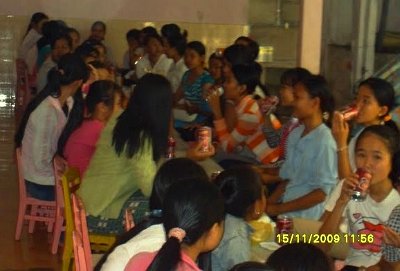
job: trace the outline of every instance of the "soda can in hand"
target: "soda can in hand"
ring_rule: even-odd
[[[348,105],[339,110],[339,111],[342,115],[344,120],[347,121],[348,121],[357,117],[359,112],[357,106],[354,104],[350,104],[352,105]]]
[[[209,152],[211,151],[212,137],[212,131],[210,127],[204,126],[199,128],[198,128],[196,132],[197,136],[197,142],[201,145],[200,147],[200,151],[203,152]]]
[[[363,201],[366,199],[367,193],[370,183],[372,177],[370,172],[367,170],[363,168],[358,168],[356,172],[356,173],[359,177],[359,183],[357,187],[355,189],[352,195],[352,200],[357,201]]]

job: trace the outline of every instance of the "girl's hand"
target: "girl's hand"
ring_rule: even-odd
[[[215,149],[213,145],[211,144],[210,144],[208,152],[201,151],[202,144],[200,143],[199,143],[193,148],[189,148],[187,151],[187,157],[193,160],[199,161],[204,160],[214,155],[215,153]]]
[[[339,200],[345,203],[347,203],[350,199],[353,193],[355,188],[357,187],[359,183],[358,176],[357,174],[353,174],[347,177],[346,177],[343,183],[341,194],[339,198]]]
[[[196,105],[185,103],[185,109],[189,115],[195,114],[200,112],[200,110],[198,106]]]
[[[347,122],[343,119],[343,115],[339,112],[336,111],[334,114],[332,124],[332,133],[335,140],[337,144],[337,148],[339,149],[344,147],[347,145],[347,141],[349,134],[349,126]]]
[[[385,228],[384,226],[384,242],[389,245],[399,248],[400,248],[400,235],[397,233],[391,228],[386,226]]]
[[[205,99],[208,103],[214,115],[215,119],[223,118],[222,117],[222,115],[220,103],[220,96],[219,96],[217,91],[213,88],[210,88],[204,92],[204,97]]]
[[[58,175],[63,175],[68,166],[67,162],[64,158],[59,155],[55,155],[54,158],[54,163],[57,176]]]

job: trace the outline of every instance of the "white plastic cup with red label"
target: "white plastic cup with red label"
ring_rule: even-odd
[[[197,140],[198,144],[200,144],[200,152],[209,152],[211,151],[212,137],[212,131],[210,127],[206,126],[201,126],[203,127],[198,128],[196,132]]]
[[[348,105],[339,110],[339,111],[342,115],[344,120],[347,121],[351,120],[358,116],[359,111],[358,110],[357,106],[355,104],[351,104],[349,105]]]
[[[352,200],[354,201],[361,202],[365,200],[366,198],[371,179],[372,178],[371,173],[367,170],[363,168],[358,168],[356,172],[359,178],[358,177],[359,182],[357,187],[354,190],[352,196]]]

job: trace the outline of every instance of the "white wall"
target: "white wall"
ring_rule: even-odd
[[[247,20],[248,0],[0,0],[0,15],[8,15],[27,16],[37,11],[42,11],[48,14],[52,18],[76,18],[99,19],[107,20],[110,19],[116,19],[142,21],[206,23],[229,24],[247,24]]]

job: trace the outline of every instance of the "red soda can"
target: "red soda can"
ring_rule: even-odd
[[[364,201],[366,199],[367,193],[372,176],[370,172],[367,170],[363,168],[358,168],[356,172],[356,173],[359,177],[359,183],[357,187],[355,189],[352,195],[352,200],[360,202],[360,201]]]
[[[174,138],[173,137],[169,137],[168,140],[167,146],[167,150],[165,158],[168,159],[176,158],[175,157],[175,152],[176,142]]]
[[[349,105],[348,105],[341,109],[340,112],[342,114],[345,121],[348,121],[354,118],[358,115],[359,112],[357,106],[353,104]]]
[[[277,230],[277,234],[281,234],[285,233],[287,234],[292,233],[293,229],[293,219],[290,217],[286,215],[279,215],[277,218],[277,226],[276,224]]]
[[[212,131],[210,127],[204,126],[197,129],[197,140],[200,145],[201,145],[200,150],[202,152],[208,152],[210,151],[210,147],[212,143]]]

